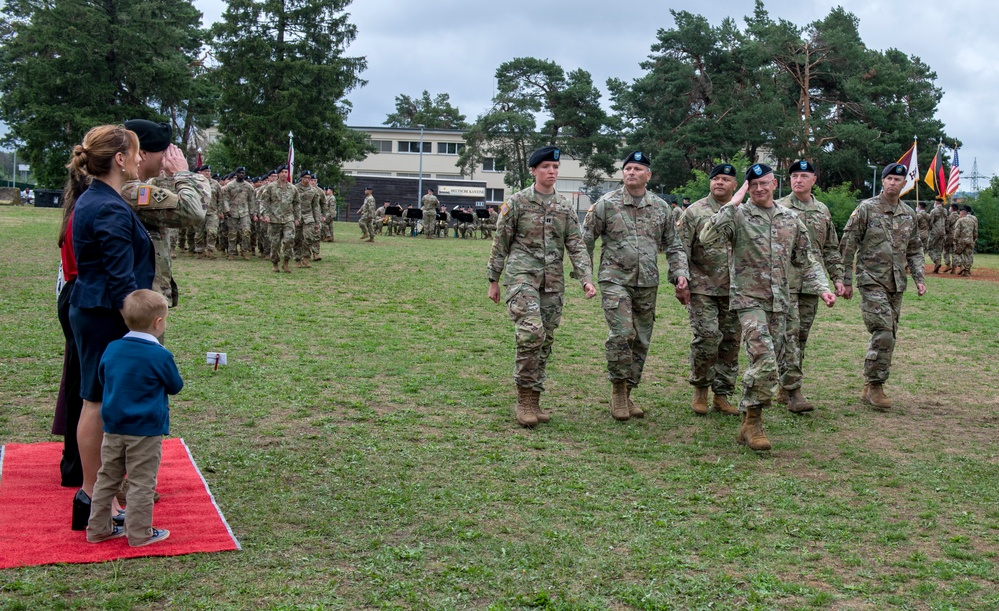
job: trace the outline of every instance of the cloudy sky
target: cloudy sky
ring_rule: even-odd
[[[638,64],[648,56],[658,29],[674,26],[669,8],[705,15],[716,25],[727,15],[741,21],[754,10],[754,0],[735,0],[620,3],[592,0],[535,3],[521,0],[498,2],[469,2],[465,0],[355,0],[348,10],[359,33],[349,54],[367,57],[368,69],[361,75],[369,83],[349,96],[354,108],[348,123],[355,126],[379,126],[394,109],[394,96],[403,93],[416,97],[423,91],[450,94],[451,100],[471,121],[487,109],[494,90],[494,72],[502,62],[525,55],[554,61],[566,69],[585,68],[601,88],[610,76],[630,81],[643,73]],[[906,2],[879,0],[843,0],[837,3],[859,18],[860,35],[868,47],[881,50],[895,48],[924,60],[937,74],[937,84],[945,93],[937,111],[949,135],[961,140],[962,189],[970,189],[972,162],[977,158],[979,173],[987,177],[999,172],[999,116],[994,107],[999,85],[999,40],[995,33],[994,4],[985,0],[910,0]],[[803,26],[828,14],[832,3],[814,0],[767,0],[764,5],[773,19],[784,18]],[[225,7],[224,0],[195,0],[207,25],[220,19]]]

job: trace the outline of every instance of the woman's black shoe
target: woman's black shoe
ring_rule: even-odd
[[[90,515],[91,507],[91,499],[81,488],[76,494],[73,501],[72,522],[72,530],[77,531],[82,531],[86,530]]]

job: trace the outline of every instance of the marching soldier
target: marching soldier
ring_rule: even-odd
[[[421,200],[421,207],[423,214],[423,226],[425,235],[428,240],[435,237],[437,210],[440,204],[434,193],[433,189],[428,188],[426,193]]]
[[[228,250],[227,257],[230,261],[241,253],[243,259],[248,260],[250,251],[250,239],[251,209],[254,205],[256,195],[252,186],[245,179],[245,168],[239,167],[236,172],[236,179],[226,187],[223,203],[223,213],[229,224]]]

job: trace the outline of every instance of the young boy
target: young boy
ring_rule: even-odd
[[[121,313],[130,331],[124,337],[109,344],[100,362],[98,374],[104,388],[101,415],[104,425],[104,437],[101,449],[102,463],[95,486],[87,532],[87,542],[96,543],[125,536],[132,547],[148,545],[168,539],[169,531],[152,527],[153,499],[162,452],[162,438],[169,430],[169,412],[167,395],[177,394],[184,386],[171,353],[156,340],[164,334],[168,303],[162,295],[153,291],[141,289],[127,295]],[[112,501],[127,472],[129,483],[126,499],[127,517],[124,527],[114,526],[111,515]]]

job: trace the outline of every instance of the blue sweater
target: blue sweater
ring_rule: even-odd
[[[167,394],[177,394],[184,386],[171,352],[156,342],[130,335],[109,344],[100,362],[98,374],[104,388],[101,412],[105,433],[140,436],[164,435],[169,433],[169,411]]]

